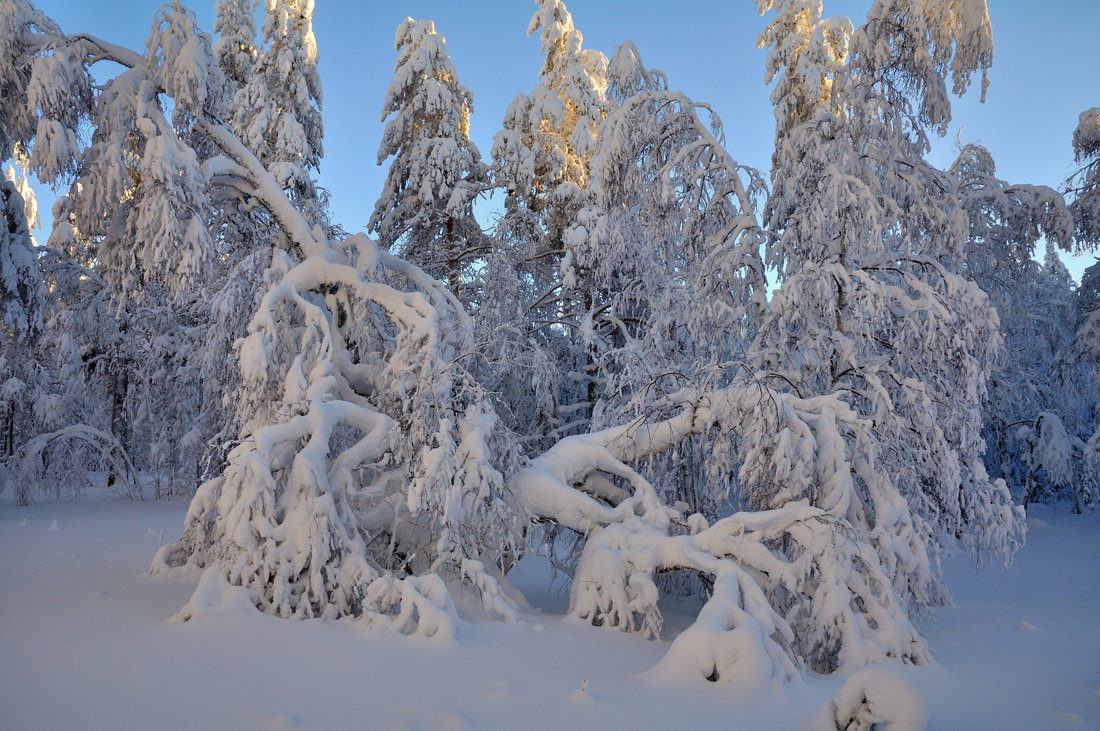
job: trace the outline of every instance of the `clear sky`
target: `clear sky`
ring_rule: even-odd
[[[314,18],[324,95],[325,152],[319,182],[331,192],[336,220],[353,232],[366,227],[386,171],[375,163],[382,127],[379,115],[386,87],[393,75],[393,31],[404,16],[434,20],[447,45],[462,82],[475,94],[471,134],[486,159],[507,105],[516,93],[529,91],[535,85],[540,62],[538,39],[525,36],[535,0],[317,0]],[[956,132],[962,142],[980,142],[992,151],[1001,177],[1013,182],[1059,186],[1073,167],[1070,138],[1080,112],[1100,104],[1100,0],[988,0],[996,47],[986,104],[979,104],[976,87],[954,103],[954,118],[947,138],[937,143],[931,160],[940,167],[951,163]],[[724,121],[729,152],[742,162],[765,170],[770,161],[773,127],[769,90],[763,83],[764,52],[755,48],[754,39],[765,23],[750,0],[565,0],[586,46],[610,54],[623,39],[635,41],[647,66],[667,72],[671,86],[712,105]],[[70,32],[82,31],[140,49],[159,3],[155,0],[40,0],[37,5]],[[824,15],[848,15],[858,26],[871,0],[824,0]],[[214,1],[191,5],[204,29],[212,29]],[[1092,254],[1065,258],[1075,277],[1093,260]],[[53,195],[40,191],[45,215]]]

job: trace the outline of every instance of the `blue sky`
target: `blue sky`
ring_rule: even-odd
[[[538,39],[524,35],[536,4],[520,0],[370,0],[364,2],[317,0],[314,18],[324,92],[325,153],[319,182],[331,191],[335,218],[352,232],[366,227],[386,171],[375,163],[382,127],[379,115],[386,86],[393,75],[393,31],[404,16],[432,20],[445,37],[462,82],[475,94],[471,134],[486,159],[507,105],[516,93],[528,91],[536,83],[540,60]],[[979,104],[976,89],[954,103],[954,118],[948,136],[936,144],[931,161],[945,167],[952,158],[956,132],[962,142],[981,142],[993,152],[1000,176],[1012,182],[1059,186],[1072,169],[1071,135],[1080,112],[1100,104],[1100,66],[1096,54],[1100,9],[1099,0],[988,0],[996,47],[986,104]],[[755,48],[754,39],[765,23],[751,0],[566,0],[577,28],[583,33],[585,46],[610,54],[620,41],[634,40],[648,66],[667,72],[671,86],[712,105],[724,120],[728,149],[738,161],[764,169],[769,165],[773,128],[769,91],[763,84],[764,52]],[[70,0],[42,0],[36,4],[70,32],[84,31],[133,47],[142,46],[159,3],[154,0],[115,0],[95,3]],[[858,25],[871,0],[824,0],[824,15],[848,15]],[[191,6],[204,29],[212,28],[214,1]],[[1094,256],[1064,257],[1076,278]],[[40,192],[45,214],[52,195]]]

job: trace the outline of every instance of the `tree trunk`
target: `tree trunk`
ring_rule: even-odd
[[[447,275],[449,288],[454,295],[458,297],[460,293],[461,281],[461,275],[460,260],[458,255],[456,243],[454,239],[454,218],[448,218],[446,222]]]
[[[9,458],[14,452],[14,438],[16,405],[14,401],[8,401],[2,410],[0,425],[0,461]]]
[[[591,429],[594,407],[598,397],[597,382],[597,369],[592,344],[585,344],[585,361],[583,370],[586,384],[585,395],[587,404],[585,411],[587,416],[585,428]],[[591,314],[594,304],[594,299],[591,289],[585,288],[583,296],[584,311]]]
[[[125,451],[127,449],[126,426],[124,417],[125,399],[128,388],[128,377],[125,370],[119,370],[112,379],[112,387],[110,431]],[[118,476],[112,463],[108,471],[107,487],[111,487],[117,482]]]

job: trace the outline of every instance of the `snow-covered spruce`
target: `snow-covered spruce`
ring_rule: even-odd
[[[549,443],[555,437],[583,430],[590,424],[595,398],[595,363],[579,328],[592,302],[588,292],[565,292],[562,270],[566,234],[591,196],[591,162],[596,149],[599,129],[610,108],[606,95],[609,63],[603,52],[582,48],[582,38],[562,0],[540,0],[528,27],[528,35],[538,32],[543,58],[537,86],[528,94],[517,94],[506,110],[501,130],[494,136],[492,182],[507,193],[505,210],[496,227],[502,251],[492,272],[522,286],[521,320],[494,324],[493,330],[531,331],[507,354],[550,372],[550,387],[538,399],[540,407],[532,421],[547,428],[537,441]],[[486,279],[485,298],[489,310],[499,312],[512,303],[498,301],[515,291],[510,285],[499,294],[495,283]],[[516,391],[515,376],[506,371],[498,377],[502,391]]]
[[[544,58],[539,74],[540,82],[531,93],[516,95],[506,111],[502,130],[495,135],[492,156],[495,162],[497,181],[505,187],[510,197],[536,212],[546,216],[546,231],[550,239],[558,239],[583,201],[583,193],[589,178],[588,166],[595,149],[598,130],[608,110],[606,98],[608,60],[600,51],[582,48],[582,35],[574,26],[570,14],[561,0],[541,0],[528,28],[528,36],[538,31]]]
[[[383,108],[383,122],[389,117],[379,149],[378,164],[393,156],[384,186],[367,229],[378,234],[382,247],[400,250],[401,254],[436,278],[446,280],[452,292],[459,295],[471,261],[483,252],[483,235],[472,213],[473,200],[485,180],[479,151],[469,138],[469,119],[473,95],[461,84],[446,49],[445,38],[436,32],[432,22],[406,18],[396,29],[394,47],[398,52],[394,78],[388,87]]]
[[[0,331],[9,342],[19,342],[36,337],[43,330],[46,286],[36,265],[35,243],[30,228],[36,219],[33,197],[24,195],[28,192],[25,175],[19,181],[11,167],[0,180]]]
[[[260,50],[256,45],[257,29],[252,0],[218,0],[215,4],[215,19],[213,29],[217,37],[213,44],[212,49],[219,66],[235,90],[247,84],[250,77]]]
[[[221,10],[222,26],[231,33],[230,48],[223,44],[217,48],[219,59],[237,83],[244,82],[236,90],[231,109],[232,127],[247,147],[254,152],[311,223],[323,223],[316,185],[309,175],[316,170],[323,155],[322,88],[317,68],[318,50],[312,28],[313,0],[265,0],[261,31],[262,46],[256,46],[254,61],[249,65],[252,26],[240,16],[245,10],[227,6]],[[238,45],[234,60],[226,57],[235,41]]]
[[[776,146],[772,164],[777,163],[782,140],[786,139],[795,127],[808,121],[827,103],[837,77],[847,60],[849,43],[853,30],[852,22],[846,17],[821,19],[822,0],[755,0],[760,13],[774,12],[772,19],[756,39],[757,47],[768,48],[765,70],[765,83],[776,81],[770,96],[774,109]]]
[[[38,380],[38,365],[34,356],[34,347],[46,324],[46,308],[47,286],[37,265],[34,239],[30,231],[36,217],[35,201],[26,183],[25,173],[19,180],[10,166],[0,181],[0,340],[4,344],[0,351],[0,463],[12,458],[19,439],[20,422],[28,422],[27,415]]]

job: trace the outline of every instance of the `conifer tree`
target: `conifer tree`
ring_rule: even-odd
[[[218,0],[215,5],[216,16],[213,29],[218,36],[213,45],[214,54],[222,71],[235,89],[239,89],[247,84],[259,55],[259,49],[255,46],[257,31],[252,0]]]
[[[36,217],[33,197],[24,197],[29,190],[24,173],[21,183],[16,177],[11,166],[0,180],[0,213],[2,217],[0,228],[0,330],[3,334],[5,344],[14,344],[35,338],[45,326],[45,304],[46,288],[36,261],[35,243],[30,230]]]
[[[322,91],[320,78],[317,72],[318,52],[312,28],[313,0],[265,0],[261,30],[262,47],[243,86],[237,91],[233,106],[232,124],[247,147],[256,155],[313,223],[322,223],[323,211],[312,176],[318,170],[323,154]],[[234,37],[227,43],[231,47],[235,42],[245,55],[249,49]],[[241,9],[231,6],[226,8],[226,18],[231,8],[238,18]],[[234,28],[247,30],[247,21],[243,21]]]
[[[464,278],[464,270],[475,255],[482,254],[482,231],[473,217],[472,203],[484,180],[479,151],[469,138],[469,117],[472,107],[472,95],[459,81],[442,36],[437,33],[432,22],[406,19],[396,29],[394,45],[398,55],[394,71],[396,76],[387,89],[382,115],[387,122],[378,154],[378,165],[393,157],[383,190],[370,221],[369,230],[378,233],[381,245],[396,250],[434,276],[447,281],[452,292],[459,295]]]
[[[541,217],[548,247],[559,247],[561,236],[583,203],[585,190],[590,175],[589,164],[595,151],[598,128],[609,110],[605,96],[608,61],[601,52],[582,48],[582,34],[573,26],[572,17],[561,0],[541,0],[528,28],[528,35],[539,33],[543,63],[539,73],[540,84],[530,93],[517,95],[507,108],[502,129],[494,138],[493,152],[498,182],[506,189],[513,204],[521,204]]]
[[[10,166],[0,181],[0,464],[12,455],[20,439],[18,419],[27,422],[27,411],[32,399],[37,367],[34,347],[46,324],[46,288],[37,260],[37,254],[31,228],[35,220],[35,204],[24,174],[19,180]]]

